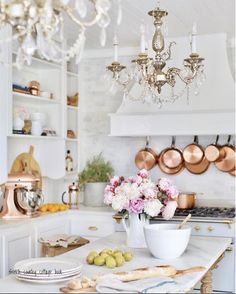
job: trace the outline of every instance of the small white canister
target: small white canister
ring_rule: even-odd
[[[31,133],[33,136],[41,136],[41,135],[43,131],[43,127],[45,123],[45,115],[44,113],[36,112],[34,113],[32,113],[31,118],[32,122]]]

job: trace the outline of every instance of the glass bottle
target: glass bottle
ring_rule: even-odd
[[[73,170],[73,160],[70,154],[70,150],[67,150],[67,155],[65,159],[66,161],[66,171],[68,172],[72,172]]]

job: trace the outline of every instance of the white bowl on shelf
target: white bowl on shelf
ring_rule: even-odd
[[[144,233],[148,249],[154,257],[161,259],[174,259],[179,257],[183,254],[186,249],[189,242],[190,237],[191,233],[191,227],[185,226],[181,229],[177,229],[177,224],[151,224],[144,227]]]
[[[40,96],[46,98],[50,99],[51,97],[51,93],[46,91],[41,91],[40,94]]]

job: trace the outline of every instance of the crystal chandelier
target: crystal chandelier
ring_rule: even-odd
[[[16,0],[10,1],[0,0],[0,29],[7,25],[12,26],[12,37],[0,41],[1,42],[16,40],[19,46],[17,54],[17,60],[22,63],[26,62],[30,65],[33,54],[37,52],[39,56],[48,60],[58,62],[65,58],[67,61],[76,56],[78,63],[82,54],[85,41],[85,32],[87,28],[97,24],[101,29],[101,45],[105,46],[106,34],[105,30],[110,23],[110,18],[108,13],[111,6],[111,0],[22,0]],[[65,17],[69,17],[78,27],[78,36],[72,45],[66,50],[61,47],[60,42],[65,38],[63,28]],[[82,20],[89,14],[89,20]],[[90,7],[91,13],[88,12],[88,7]]]
[[[112,78],[113,87],[121,88],[124,92],[124,97],[133,100],[137,100],[150,103],[155,103],[160,107],[167,102],[173,102],[182,96],[187,90],[187,96],[189,100],[189,84],[195,84],[195,94],[198,95],[198,88],[206,78],[203,69],[203,62],[204,58],[200,57],[196,50],[196,25],[193,26],[193,30],[190,36],[191,53],[189,57],[185,58],[183,64],[183,69],[172,67],[165,69],[167,61],[171,59],[171,50],[175,42],[171,42],[166,50],[163,32],[163,18],[169,14],[158,7],[148,13],[154,19],[155,32],[152,41],[152,48],[155,54],[154,58],[150,58],[147,54],[145,36],[145,29],[143,25],[141,27],[141,52],[136,59],[132,61],[133,66],[133,70],[128,71],[127,68],[118,62],[118,41],[116,36],[114,39],[114,60],[111,65],[107,66],[108,72],[113,74],[109,77]],[[135,96],[131,94],[131,89],[136,82],[140,87],[139,95]],[[175,92],[177,82],[183,84],[179,93]],[[168,95],[165,94],[167,91],[167,84],[169,87]],[[164,96],[161,92],[165,92]]]

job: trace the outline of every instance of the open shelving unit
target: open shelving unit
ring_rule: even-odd
[[[79,92],[79,80],[78,69],[75,65],[75,60],[72,59],[72,61],[66,64],[66,88],[65,86],[66,92],[66,117],[65,132],[67,135],[67,130],[71,130],[75,133],[76,137],[74,138],[66,138],[66,150],[70,150],[74,165],[74,170],[71,172],[66,172],[64,180],[69,182],[76,178],[79,168],[79,111],[79,101],[77,106],[67,105],[67,96],[72,96]]]
[[[27,94],[22,93],[13,91],[13,93],[12,93],[15,99],[19,99],[19,100],[24,102],[26,103],[31,102],[32,104],[35,100],[36,104],[37,102],[41,102],[53,104],[60,104],[62,101],[58,99],[52,99],[39,96],[38,96]]]
[[[60,63],[53,62],[42,59],[37,56],[32,57],[32,61],[31,65],[24,64],[20,69],[16,66],[16,57],[17,55],[11,44],[9,47],[9,56],[7,62],[11,66],[9,67],[8,94],[9,97],[8,110],[7,136],[8,140],[8,170],[10,169],[12,162],[19,153],[28,151],[30,145],[35,146],[35,154],[39,161],[39,163],[42,167],[42,176],[51,179],[63,179],[67,181],[77,178],[79,163],[79,139],[78,134],[79,106],[67,106],[67,96],[72,96],[79,92],[78,82],[79,78],[77,66],[74,63],[74,59],[69,65],[64,61]],[[14,125],[14,117],[16,117],[19,109],[25,109],[31,114],[35,112],[43,113],[45,117],[43,128],[54,130],[57,134],[54,136],[36,136],[29,134],[17,134],[13,133]],[[52,94],[52,98],[48,98],[41,96],[37,96],[26,93],[23,93],[13,90],[13,83],[24,87],[29,85],[30,81],[37,81],[40,85],[40,91],[48,92]],[[65,167],[65,159],[67,150],[70,150],[74,165],[74,171],[67,173]],[[77,138],[67,138],[67,129],[73,130]],[[63,41],[62,47],[66,47],[66,41]]]

